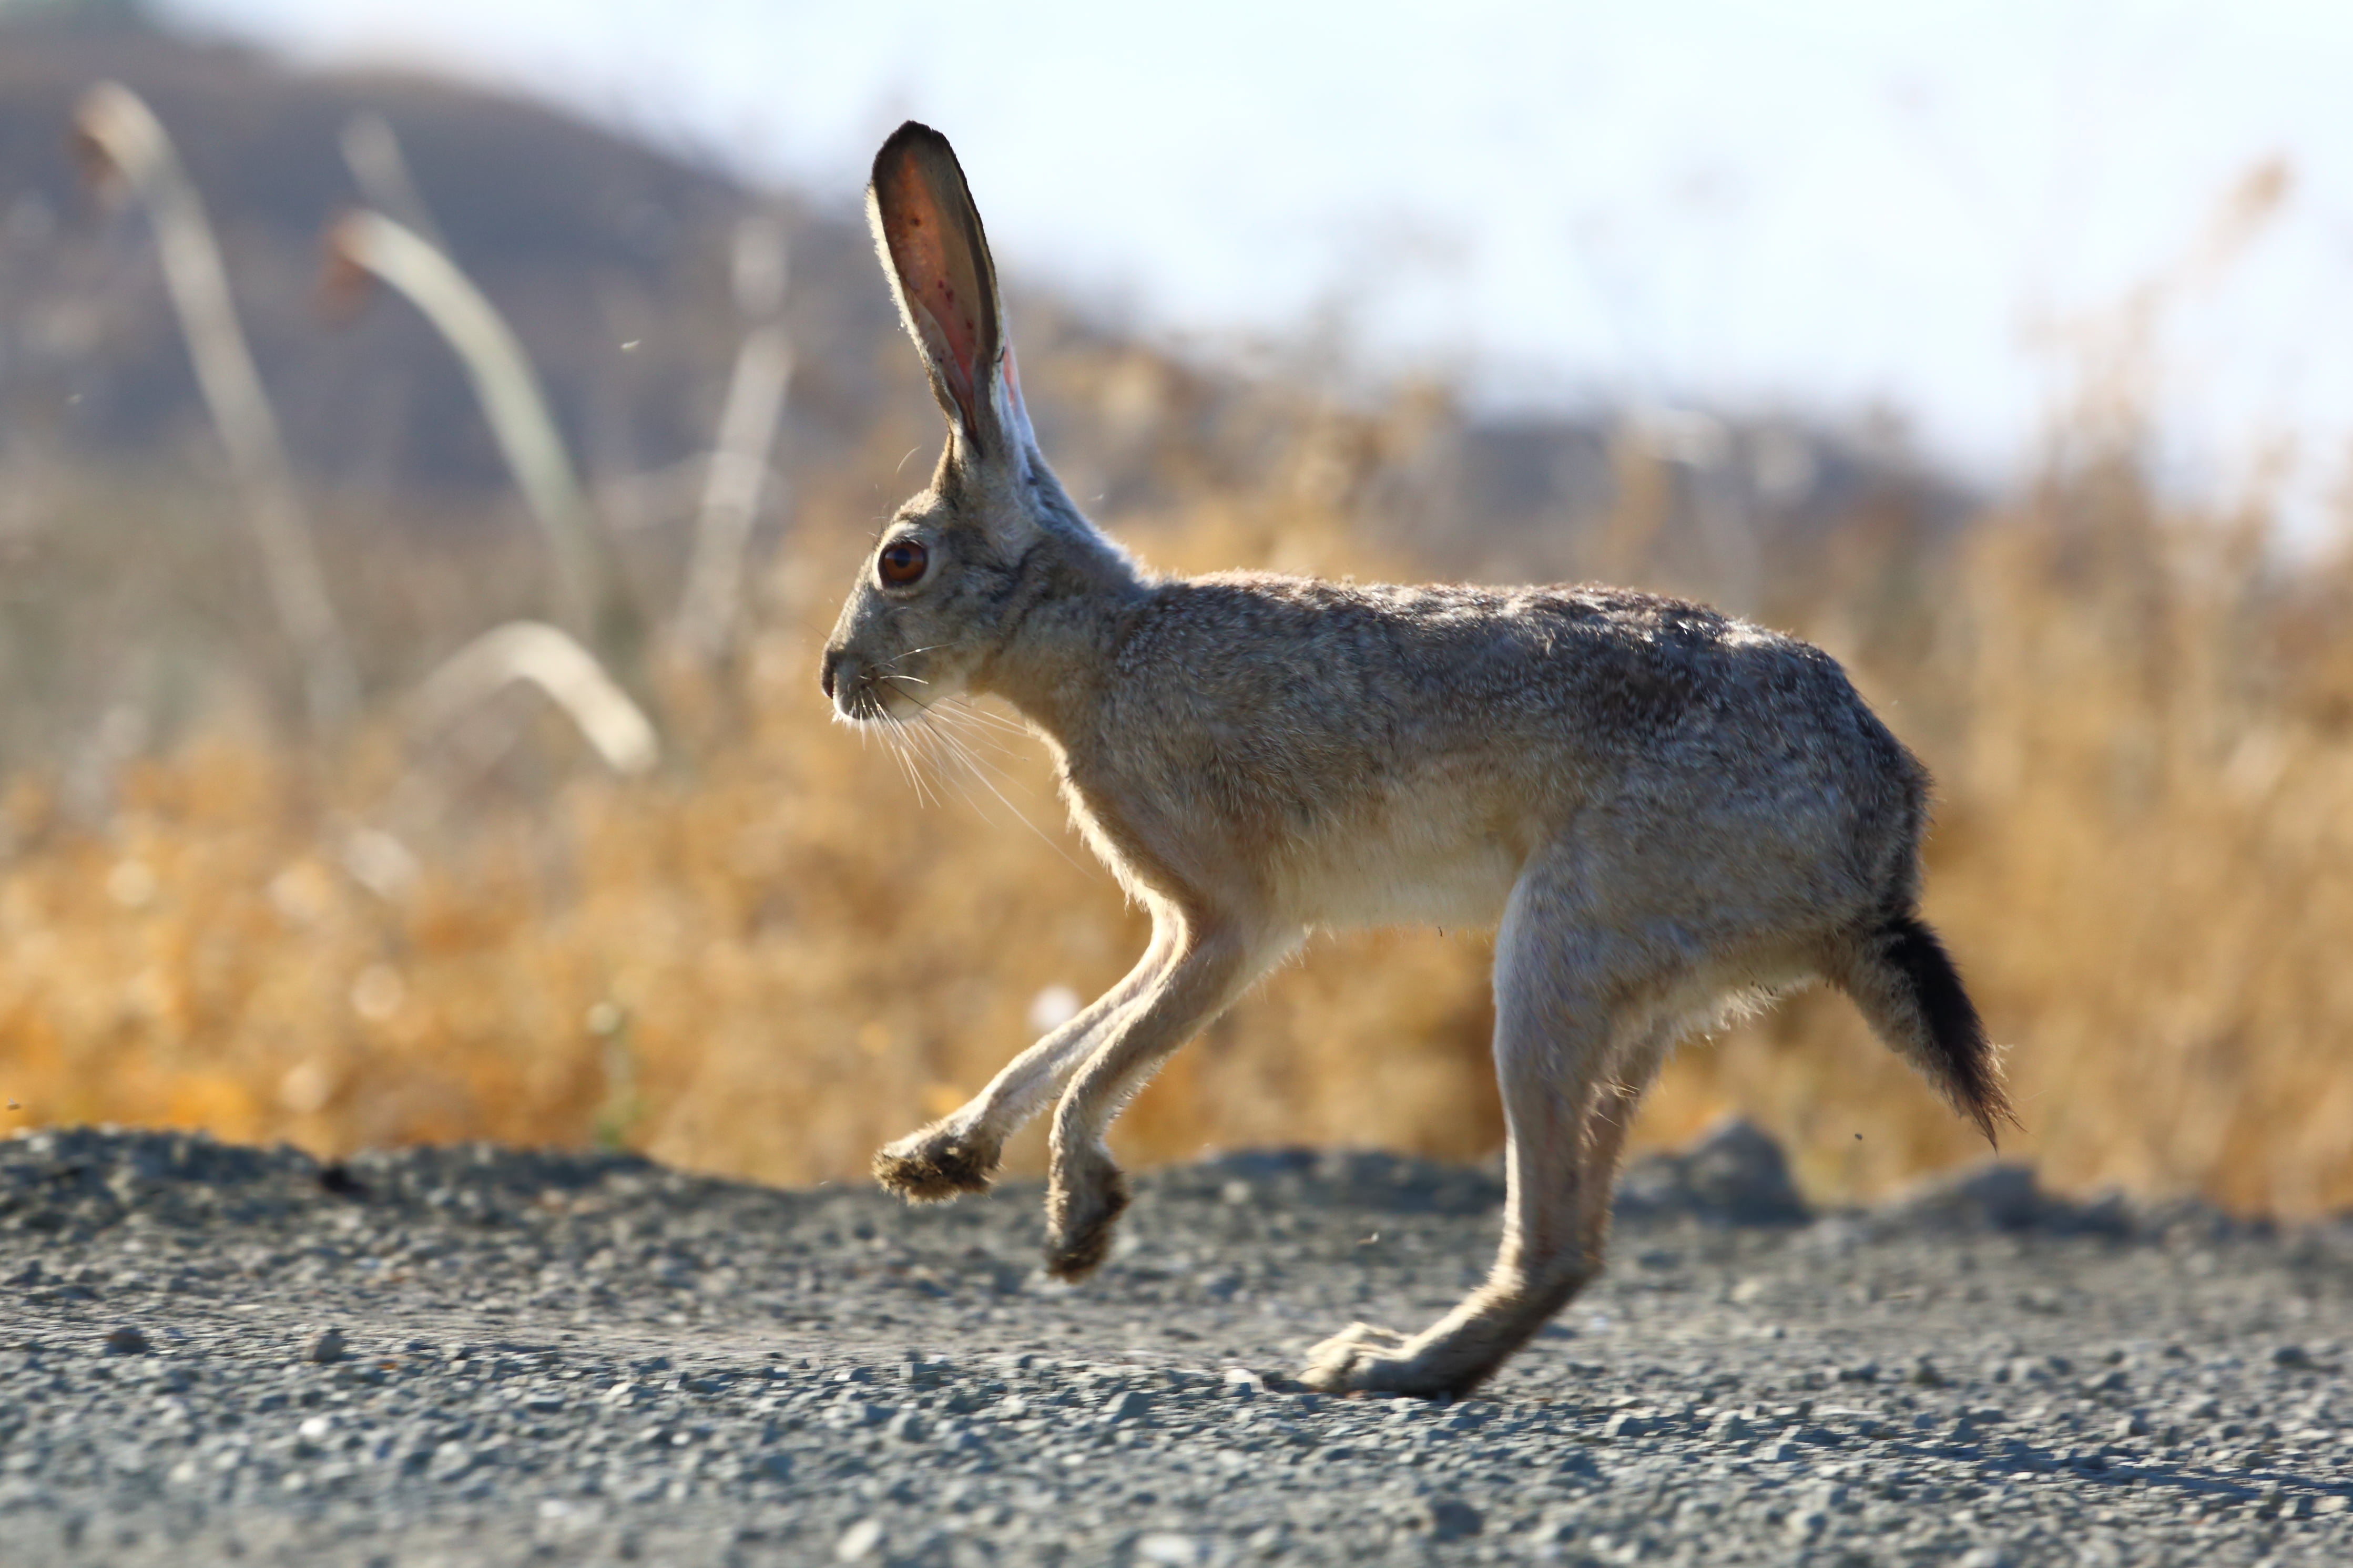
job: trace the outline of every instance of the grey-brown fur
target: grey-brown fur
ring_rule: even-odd
[[[900,509],[845,605],[825,656],[824,685],[848,721],[900,724],[964,690],[1008,699],[1054,752],[1073,820],[1155,924],[1150,946],[1126,980],[1013,1061],[971,1104],[878,1153],[877,1178],[915,1200],[985,1188],[1004,1140],[1062,1089],[1050,1139],[1049,1268],[1074,1279],[1101,1263],[1127,1190],[1102,1140],[1106,1123],[1170,1054],[1317,929],[1398,921],[1496,925],[1496,1058],[1508,1131],[1506,1229],[1491,1279],[1439,1323],[1412,1336],[1357,1325],[1315,1349],[1305,1378],[1326,1390],[1456,1393],[1482,1380],[1599,1269],[1619,1148],[1640,1096],[1679,1037],[1746,1003],[1819,979],[1848,989],[1878,1031],[1989,1132],[2007,1112],[1988,1045],[1947,960],[1915,912],[1926,776],[1820,650],[1699,606],[1617,589],[1354,586],[1246,573],[1174,580],[1147,573],[1077,513],[1039,456],[1023,405],[979,219],[945,139],[911,122],[878,155],[871,204],[880,249],[950,425],[950,441],[930,488]]]

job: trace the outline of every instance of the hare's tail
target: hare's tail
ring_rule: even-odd
[[[1848,992],[1880,1037],[1929,1078],[1959,1112],[1971,1119],[1990,1142],[1998,1142],[1998,1123],[2017,1123],[2000,1079],[1995,1050],[1957,969],[1938,937],[1912,910],[1894,912],[1848,948],[1831,977]]]

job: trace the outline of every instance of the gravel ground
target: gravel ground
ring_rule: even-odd
[[[2353,1399],[2345,1374],[2353,1226],[2276,1232],[2198,1210],[2068,1205],[2000,1166],[1890,1210],[1805,1216],[1764,1139],[1740,1131],[1630,1175],[1611,1273],[1477,1398],[1451,1404],[1316,1397],[1286,1380],[1306,1346],[1353,1319],[1419,1327],[1485,1268],[1499,1189],[1487,1173],[1372,1154],[1249,1154],[1144,1176],[1113,1263],[1077,1289],[1041,1279],[1035,1189],[913,1212],[868,1191],[780,1192],[681,1174],[632,1158],[463,1148],[371,1154],[342,1165],[174,1134],[72,1130],[0,1141],[0,1558],[8,1564],[649,1563],[1212,1564],[1258,1563],[2353,1563]]]

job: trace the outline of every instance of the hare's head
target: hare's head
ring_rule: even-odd
[[[839,716],[854,721],[903,720],[983,680],[1034,609],[1125,560],[1076,512],[1039,456],[1024,405],[989,249],[960,166],[944,136],[911,121],[891,137],[877,156],[869,190],[869,217],[907,329],[921,352],[948,426],[948,441],[928,488],[900,507],[865,558],[825,650],[821,680]]]

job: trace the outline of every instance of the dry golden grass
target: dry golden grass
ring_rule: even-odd
[[[20,775],[0,813],[0,1080],[15,1125],[87,1121],[188,1125],[332,1151],[405,1140],[617,1141],[690,1167],[794,1183],[859,1175],[872,1147],[968,1094],[1028,1038],[1031,999],[1055,984],[1090,993],[1124,971],[1145,931],[1062,825],[1033,745],[1015,744],[996,782],[1036,832],[977,784],[926,806],[889,753],[829,723],[812,679],[815,646],[862,530],[845,522],[779,566],[774,609],[736,680],[668,692],[673,762],[638,784],[603,778],[550,723],[524,719],[521,749],[476,780],[396,742],[391,718],[329,758],[276,746],[231,723],[123,772],[106,814],[68,809],[56,779]],[[2164,516],[2122,466],[2089,464],[1937,552],[1885,547],[1864,523],[1820,551],[1820,572],[1767,593],[1767,618],[1824,641],[1937,772],[1944,794],[1927,897],[2010,1057],[2027,1152],[2063,1187],[2203,1193],[2236,1206],[2301,1214],[2353,1201],[2353,970],[2341,956],[2353,910],[2353,573],[2336,562],[2284,573],[2256,548],[2253,525]],[[1398,931],[1324,943],[1186,1051],[1119,1125],[1115,1142],[1138,1162],[1273,1142],[1372,1144],[1468,1158],[1497,1142],[1482,940]],[[1818,1195],[1864,1196],[1980,1151],[1835,996],[1810,995],[1679,1058],[1653,1099],[1641,1136],[1665,1142],[1737,1108],[1786,1136]],[[1343,488],[1255,501],[1208,493],[1126,530],[1162,564],[1397,572],[1349,543]],[[1597,562],[1636,573],[1657,519],[1629,514],[1593,542]],[[386,872],[386,832],[416,855],[412,875]],[[1628,484],[1629,507],[1656,503],[1660,485]]]

